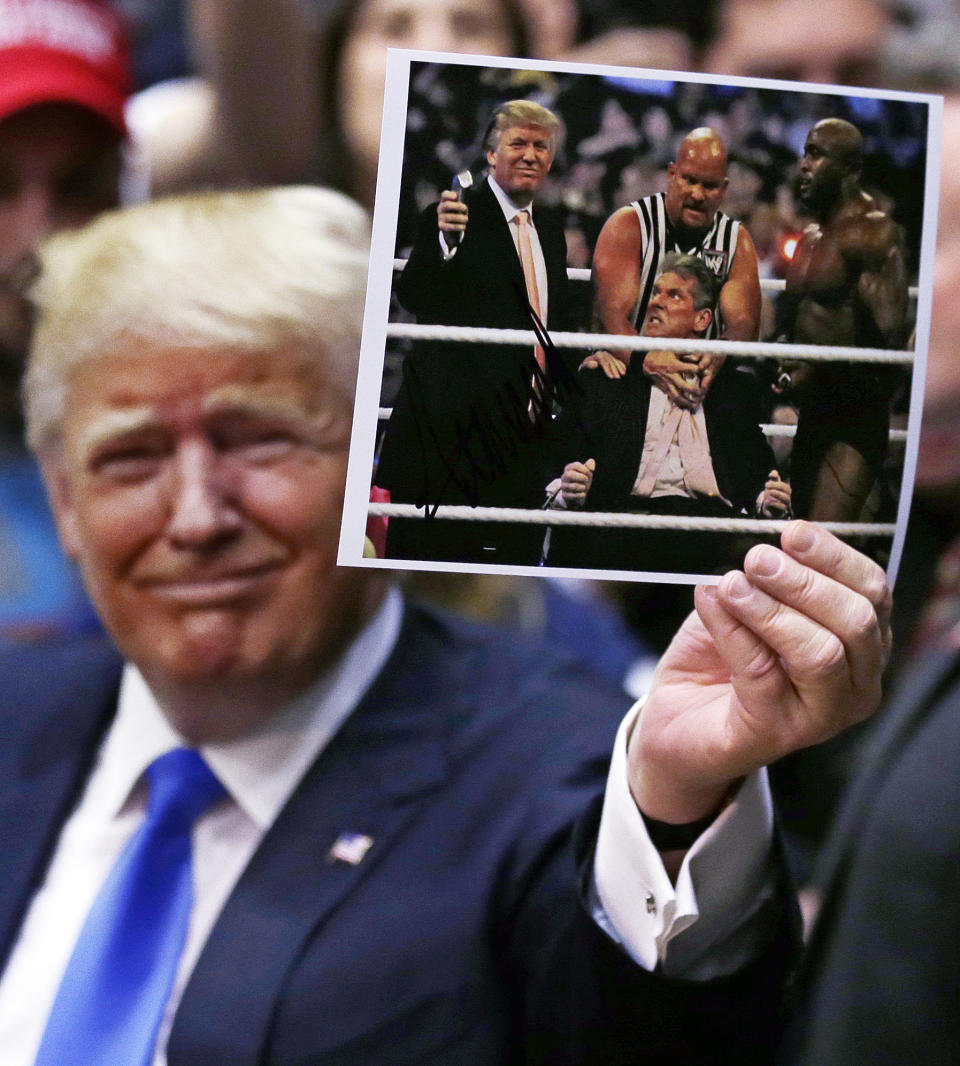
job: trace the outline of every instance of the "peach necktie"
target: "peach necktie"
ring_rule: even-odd
[[[712,465],[708,441],[700,432],[691,412],[671,404],[659,431],[655,446],[643,478],[635,486],[633,494],[650,497],[671,444],[676,437],[684,470],[684,482],[688,490],[696,495],[713,496],[720,495]]]
[[[518,227],[518,242],[520,258],[524,276],[528,299],[530,305],[538,317],[541,317],[541,306],[529,230],[529,211],[521,210],[513,217]],[[546,371],[546,362],[544,349],[537,344],[534,351],[536,360],[541,371]]]

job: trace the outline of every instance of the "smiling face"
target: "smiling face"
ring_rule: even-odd
[[[694,296],[697,282],[694,278],[684,278],[671,270],[660,275],[655,281],[645,320],[643,332],[644,336],[689,339],[705,332],[712,318],[712,312],[707,308],[697,310],[694,306]]]
[[[548,131],[541,126],[535,125],[509,126],[500,132],[495,151],[487,151],[486,156],[490,173],[511,200],[520,205],[528,204],[541,186],[551,167],[553,159],[553,148]]]
[[[342,397],[326,389],[316,364],[295,346],[269,355],[182,350],[124,351],[84,362],[70,374],[62,439],[44,465],[65,547],[79,563],[98,612],[126,658],[136,664],[160,699],[184,686],[201,693],[205,687],[241,693],[234,720],[203,724],[174,722],[185,733],[232,735],[250,728],[244,701],[260,716],[304,689],[352,632],[370,601],[366,572],[335,567],[350,427],[349,407]]]
[[[728,185],[725,153],[718,137],[705,136],[697,138],[687,138],[681,145],[675,162],[669,164],[665,206],[671,224],[683,234],[698,239],[711,227]]]

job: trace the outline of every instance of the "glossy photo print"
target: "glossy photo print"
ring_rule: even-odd
[[[617,68],[394,51],[390,52],[363,343],[339,562],[347,565],[690,582],[708,580],[738,566],[752,544],[775,540],[790,517],[817,520],[895,573],[909,508],[930,313],[941,99],[933,96]]]

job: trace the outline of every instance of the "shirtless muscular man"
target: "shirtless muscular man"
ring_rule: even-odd
[[[860,186],[863,137],[854,125],[835,117],[819,121],[809,132],[800,164],[798,191],[800,203],[813,220],[804,231],[785,278],[791,342],[843,347],[896,347],[901,343],[907,308],[907,285],[899,227]],[[882,370],[869,364],[828,363],[784,365],[780,388],[789,392],[800,413],[792,457],[793,501],[796,515],[826,521],[857,521],[885,456],[889,427],[888,390]]]

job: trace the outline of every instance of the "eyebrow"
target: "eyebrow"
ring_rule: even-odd
[[[305,408],[300,404],[285,397],[261,391],[252,391],[246,386],[235,384],[227,384],[209,394],[204,400],[201,407],[201,415],[208,416],[226,414],[238,414],[256,417],[282,417],[299,421],[314,419],[321,412]]]
[[[107,411],[82,429],[79,439],[79,445],[82,457],[86,458],[104,445],[123,436],[156,426],[156,412],[151,406],[127,410]]]

